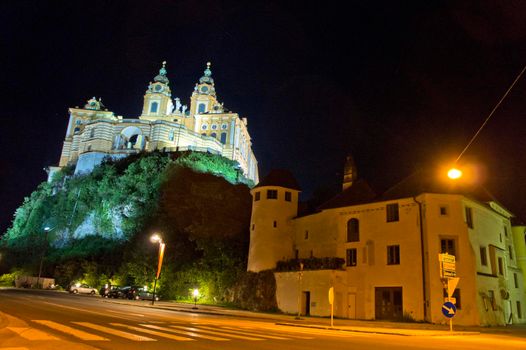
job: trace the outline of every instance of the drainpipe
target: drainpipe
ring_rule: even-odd
[[[425,261],[424,244],[424,240],[423,219],[422,208],[423,202],[419,202],[416,198],[416,196],[413,196],[413,200],[418,204],[419,210],[419,223],[420,237],[421,253],[422,275],[422,286],[424,302],[424,321],[427,321],[427,309],[426,288],[426,278]]]

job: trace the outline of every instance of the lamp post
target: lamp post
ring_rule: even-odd
[[[193,309],[198,309],[196,303],[199,296],[199,292],[197,288],[195,288],[192,293],[194,298],[194,305]]]
[[[42,272],[43,264],[44,257],[47,250],[48,234],[51,230],[51,228],[47,226],[44,228],[45,236],[45,246],[43,250],[42,251],[40,262],[38,278],[37,279],[37,287],[40,287],[40,281]]]
[[[162,238],[157,234],[155,234],[150,237],[151,242],[155,243],[159,243],[159,251],[158,262],[158,266],[155,279],[154,284],[152,299],[152,305],[154,305],[155,299],[156,286],[160,273],[162,265],[163,258],[164,256],[165,244],[162,240]]]

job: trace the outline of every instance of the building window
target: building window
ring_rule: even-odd
[[[277,221],[273,221],[273,227],[276,228],[277,226]]]
[[[513,256],[512,247],[511,245],[508,246],[509,256],[510,260],[513,260]]]
[[[351,249],[347,249],[346,252],[346,265],[349,266],[356,266],[357,264],[357,249],[353,248]]]
[[[255,228],[255,224],[252,224],[252,230],[256,229]]]
[[[447,253],[451,255],[455,255],[456,256],[455,244],[455,240],[453,239],[441,239],[440,241],[441,249],[441,253]]]
[[[201,128],[203,129],[201,130],[207,130],[208,127],[207,124],[203,124]]]
[[[508,233],[507,226],[504,226],[504,229],[505,237],[508,237]]]
[[[95,134],[95,129],[94,128],[90,129],[89,139],[90,138],[94,138]]]
[[[488,296],[491,307],[494,312],[496,309],[496,305],[495,294],[493,290],[488,290]]]
[[[399,245],[390,245],[392,246],[387,246],[387,264],[390,265],[399,265],[400,263],[400,249]]]
[[[517,273],[515,273],[513,274],[514,278],[514,286],[515,288],[519,288],[518,279]]]
[[[522,314],[521,305],[520,301],[516,301],[517,313],[517,317],[520,319],[522,319]]]
[[[222,132],[220,136],[220,141],[222,144],[226,144],[227,134],[226,132]]]
[[[295,249],[295,259],[298,260],[299,258],[299,250],[297,249]]]
[[[218,128],[217,124],[214,124],[211,126],[212,130],[217,130],[217,126]]]
[[[254,201],[259,201],[260,199],[260,192],[258,191],[259,192],[255,192]]]
[[[307,229],[305,232],[304,238],[306,241],[309,237],[309,232]]]
[[[466,223],[469,228],[473,228],[473,216],[472,209],[473,208],[465,206]]]
[[[170,141],[174,141],[174,133],[172,130],[169,135],[169,139]]]
[[[285,201],[286,201],[290,202],[291,200],[291,192],[287,191],[285,193]]]
[[[499,275],[504,275],[504,270],[503,261],[502,257],[498,257],[498,269]]]
[[[487,266],[487,254],[486,247],[480,247],[480,257],[481,265],[486,266]]]
[[[347,242],[359,242],[359,220],[355,218],[351,218],[347,223]]]
[[[267,190],[267,199],[277,199],[278,197],[278,191],[276,190]]]
[[[81,120],[79,119],[78,118],[75,122],[76,125],[80,125],[81,124]]]
[[[206,110],[206,105],[203,103],[202,103],[198,105],[198,113],[204,113]]]
[[[92,147],[93,146],[89,145],[87,147],[87,151],[91,151]]]
[[[455,299],[455,305],[457,309],[461,309],[461,296],[460,289],[457,288],[451,297]],[[445,289],[444,288],[443,293],[444,298],[448,298],[447,290]]]
[[[440,215],[443,216],[447,216],[448,214],[448,210],[447,206],[440,206]]]
[[[217,135],[214,131],[213,134],[212,132],[210,136],[214,138],[217,138]]]
[[[399,207],[398,203],[393,203],[395,204],[387,204],[386,207],[386,218],[387,222],[394,222],[399,221]]]
[[[157,103],[159,102],[152,102],[150,106],[150,113],[157,113],[159,104]]]

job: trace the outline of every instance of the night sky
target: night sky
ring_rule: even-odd
[[[345,9],[341,2],[239,1],[14,1],[0,3],[0,62],[1,74],[0,143],[2,154],[0,166],[0,233],[9,226],[14,211],[46,176],[43,167],[58,163],[68,119],[67,107],[82,106],[91,96],[102,97],[105,106],[119,116],[138,117],[141,112],[144,92],[165,59],[173,95],[187,105],[194,85],[210,60],[219,100],[228,108],[247,118],[261,177],[274,167],[292,170],[304,191],[304,200],[319,188],[339,186],[345,155],[353,154],[360,176],[380,192],[419,169],[433,167],[456,158],[526,63],[526,2],[522,1],[399,1],[350,1]],[[526,76],[521,79],[460,162],[476,164],[483,172],[482,184],[515,213],[526,218]]]

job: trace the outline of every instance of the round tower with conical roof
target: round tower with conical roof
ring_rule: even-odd
[[[293,258],[292,219],[298,215],[298,200],[300,189],[294,177],[288,170],[272,170],[260,183],[251,190],[253,200],[251,220],[249,253],[247,270],[255,272],[275,268],[278,261]]]

